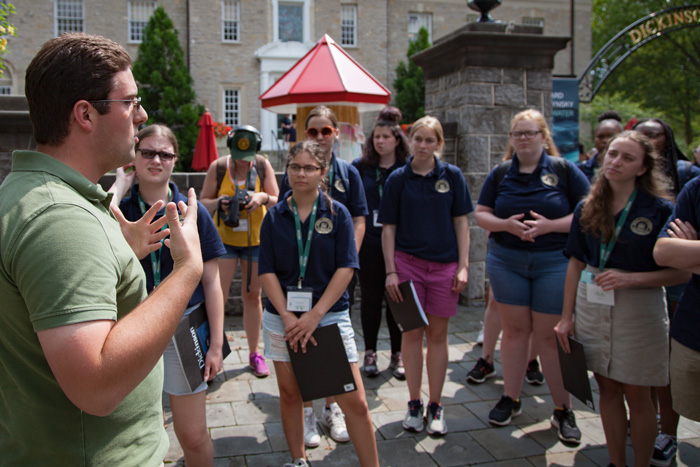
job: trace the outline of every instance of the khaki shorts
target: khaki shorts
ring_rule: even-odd
[[[687,347],[672,338],[671,343],[670,372],[673,409],[679,414],[694,421],[700,421],[700,386],[698,383],[700,380],[700,353]]]

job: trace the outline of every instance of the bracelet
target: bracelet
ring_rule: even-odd
[[[393,271],[391,272],[386,273],[386,277],[387,277],[392,274],[398,274],[397,272]]]
[[[269,204],[270,199],[270,195],[268,193],[264,193],[267,195],[267,199],[266,200],[263,204],[263,205],[267,206],[268,202]]]

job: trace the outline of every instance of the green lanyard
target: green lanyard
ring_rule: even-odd
[[[376,184],[378,188],[380,201],[381,202],[383,194],[383,182],[380,170],[377,166],[376,171]]]
[[[298,282],[298,287],[301,288],[307,267],[315,221],[318,202],[318,196],[314,203],[310,217],[306,244],[304,248],[302,238],[301,223],[293,196],[292,197],[291,202],[294,215],[296,230],[296,236],[298,247],[300,271]]]
[[[613,249],[617,239],[628,216],[629,212],[637,194],[637,190],[636,187],[630,196],[622,212],[618,221],[613,235],[609,243],[604,243],[601,237],[599,260],[599,270],[602,271]]]
[[[160,283],[161,279],[161,269],[160,254],[160,250],[158,250],[150,253],[154,283],[154,288]],[[141,196],[138,192],[138,200],[140,209],[142,216],[146,214],[146,208],[145,203]],[[168,196],[169,200],[172,200],[172,192],[170,188],[168,188]],[[168,228],[167,222],[162,229]]]
[[[236,191],[237,189],[238,191],[238,183],[233,164],[231,164],[231,168],[229,170],[229,175],[233,174],[234,187]],[[246,190],[247,190],[249,185],[250,185],[250,177],[252,172],[251,168],[252,166],[252,162],[251,162],[248,169],[246,176],[246,184],[244,188]]]

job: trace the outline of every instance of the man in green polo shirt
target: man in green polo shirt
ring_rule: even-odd
[[[0,428],[0,466],[69,465],[159,466],[167,452],[168,440],[163,428],[161,403],[162,365],[160,359],[202,274],[202,263],[196,224],[197,204],[192,190],[181,226],[174,203],[167,206],[166,217],[170,228],[158,234],[159,224],[148,225],[148,217],[137,223],[118,222],[109,210],[109,196],[96,184],[102,175],[133,160],[136,129],[148,118],[138,99],[129,55],[121,46],[102,37],[82,34],[66,34],[45,43],[26,71],[26,93],[38,151],[15,151],[12,170],[0,188]],[[159,247],[161,238],[167,235],[176,267],[159,288],[146,298],[145,279],[138,259]]]

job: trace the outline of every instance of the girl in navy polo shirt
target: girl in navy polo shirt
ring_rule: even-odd
[[[612,466],[625,466],[625,448],[627,436],[627,418],[625,399],[629,408],[630,426],[636,466],[649,466],[657,433],[656,412],[651,396],[651,386],[665,386],[668,381],[668,320],[663,286],[681,283],[688,280],[688,273],[658,266],[653,259],[653,250],[656,239],[673,209],[669,179],[663,174],[663,160],[657,155],[650,140],[638,131],[628,131],[614,137],[610,142],[597,180],[587,198],[577,206],[568,240],[566,252],[570,257],[567,270],[563,313],[556,329],[558,339],[566,352],[570,351],[568,336],[573,335],[583,344],[588,369],[594,372],[600,391],[600,412]]]
[[[585,176],[571,163],[555,156],[559,156],[544,118],[540,112],[531,109],[518,113],[512,120],[509,142],[505,159],[511,160],[495,168],[485,180],[476,209],[476,219],[479,226],[491,232],[487,257],[487,270],[503,326],[501,352],[505,394],[489,414],[489,422],[499,426],[510,424],[511,417],[521,414],[520,394],[528,360],[531,333],[556,408],[552,422],[559,430],[559,438],[576,443],[580,441],[580,432],[576,426],[568,392],[564,389],[559,363],[554,328],[561,312],[567,260],[563,253],[575,206],[588,192],[590,185]]]
[[[189,387],[173,341],[167,347],[164,354],[164,391],[170,395],[174,429],[188,465],[212,465],[214,452],[206,421],[206,397],[207,381],[213,379],[223,366],[224,313],[223,294],[219,280],[218,257],[224,255],[226,251],[213,222],[205,207],[199,202],[197,223],[204,265],[202,278],[185,310],[184,319],[204,302],[211,332],[211,344],[205,358],[204,382],[192,392]],[[187,198],[178,192],[177,186],[169,180],[177,159],[178,144],[175,135],[168,127],[161,125],[151,125],[137,133],[136,159],[126,167],[133,167],[133,171],[127,174],[123,168],[118,169],[116,181],[110,191],[115,193],[111,204],[120,206],[115,215],[122,213],[126,220],[136,221],[154,214],[156,220],[165,214],[164,207],[156,213],[150,208],[160,201],[187,202]],[[173,260],[168,247],[163,247],[140,260],[147,278],[147,289],[149,293],[172,272]],[[138,175],[138,183],[133,185],[134,177]]]
[[[348,309],[348,294],[346,289],[355,269],[359,267],[351,217],[344,205],[330,199],[320,187],[326,171],[328,161],[318,143],[307,141],[296,144],[287,157],[287,172],[292,190],[285,195],[283,200],[270,209],[262,224],[259,273],[267,298],[263,319],[263,332],[266,357],[272,359],[275,366],[280,395],[280,410],[284,432],[295,466],[307,466],[305,451],[303,402],[291,367],[285,340],[297,351],[304,351],[316,328],[337,323],[344,342],[358,390],[334,397],[345,413],[350,435],[362,466],[378,466],[376,442],[364,392],[362,380],[357,363],[358,357]],[[289,293],[299,294],[298,285],[309,290],[311,301],[308,311],[298,313],[287,310]]]
[[[323,104],[312,109],[305,121],[305,133],[307,141],[315,141],[320,147],[326,160],[330,197],[344,205],[351,215],[354,229],[356,247],[358,252],[362,244],[366,227],[365,218],[368,214],[367,206],[360,176],[356,169],[347,162],[337,157],[333,151],[334,144],[340,135],[338,120],[334,112]],[[337,442],[346,442],[350,439],[345,424],[342,411],[332,398],[327,398],[322,417],[322,423],[329,428],[331,438]],[[316,447],[320,445],[320,437],[317,430],[317,419],[313,411],[312,403],[308,401],[305,405],[305,442],[307,447]],[[349,297],[349,306],[351,307],[354,299],[355,279],[354,274],[348,287]],[[280,193],[283,194],[290,189],[288,174],[285,173],[281,183]]]
[[[397,285],[409,279],[413,281],[419,299],[430,325],[403,333],[402,339],[402,353],[410,399],[403,425],[405,429],[418,432],[422,431],[427,420],[427,432],[436,435],[444,435],[447,431],[441,399],[448,361],[447,331],[450,317],[456,315],[459,293],[467,286],[468,270],[469,232],[467,214],[473,210],[471,199],[463,174],[459,168],[439,160],[437,156],[444,144],[443,131],[439,120],[428,115],[413,123],[410,136],[413,153],[406,165],[394,171],[386,182],[377,220],[383,224],[382,242],[386,271],[385,288],[394,301],[403,301]],[[421,395],[421,379],[423,367],[423,337],[427,340],[426,366],[429,386],[429,403],[425,417]]]
[[[399,125],[401,114],[400,110],[394,107],[388,107],[381,111],[365,145],[362,158],[356,159],[352,164],[360,173],[370,213],[366,217],[366,229],[362,247],[359,252],[360,264],[359,276],[362,293],[361,306],[361,317],[365,349],[363,370],[366,375],[372,377],[379,375],[377,364],[377,342],[382,316],[382,307],[384,299],[385,270],[381,242],[382,226],[376,221],[387,178],[395,170],[404,165],[409,154],[408,142]],[[401,380],[405,379],[404,367],[401,355],[401,332],[387,307],[386,319],[390,337],[391,352],[390,369],[395,377]]]

